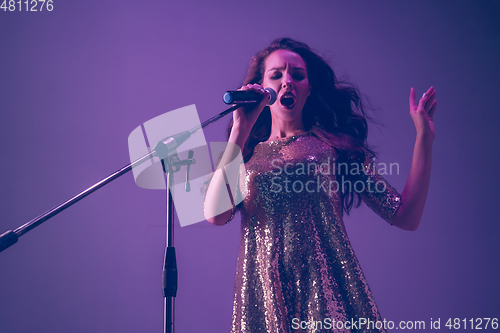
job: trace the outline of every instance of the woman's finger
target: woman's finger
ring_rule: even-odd
[[[253,90],[260,93],[264,94],[264,92],[265,92],[263,87],[259,84],[254,84],[252,87]]]
[[[432,105],[429,112],[429,116],[432,120],[434,116],[434,114],[437,106],[437,102],[435,99],[432,103]]]
[[[248,84],[246,85],[241,87],[238,91],[245,91],[252,90],[259,93],[265,94],[265,91],[261,85],[257,84]]]
[[[410,91],[410,95],[409,100],[410,110],[413,111],[417,109],[417,107],[415,99],[415,91],[413,87],[412,87]]]
[[[426,110],[425,107],[427,103],[431,97],[434,90],[435,89],[431,86],[422,96],[420,99],[418,106],[418,109],[425,110]]]
[[[427,102],[425,104],[424,108],[426,112],[429,112],[432,106],[435,99],[436,94],[435,90],[433,91],[432,91],[428,97]]]

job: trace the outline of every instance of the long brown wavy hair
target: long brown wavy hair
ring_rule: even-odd
[[[243,84],[262,84],[265,70],[265,61],[270,54],[277,50],[288,50],[300,55],[306,65],[311,91],[302,111],[302,119],[305,130],[313,133],[316,137],[334,148],[338,156],[337,163],[358,164],[363,163],[367,155],[371,157],[375,155],[367,143],[368,126],[367,119],[371,119],[366,113],[359,91],[351,83],[344,81],[339,81],[329,64],[319,55],[311,50],[307,44],[288,38],[281,38],[275,40],[251,59],[246,77]],[[249,161],[256,145],[267,140],[270,136],[272,123],[270,108],[266,106],[256,121],[244,146],[242,154],[245,162]],[[359,193],[341,191],[343,210],[348,214],[355,202],[357,207],[360,203],[360,197]],[[344,175],[344,179],[355,181],[353,176],[348,173]],[[233,123],[232,118],[228,127],[228,137],[231,131]]]

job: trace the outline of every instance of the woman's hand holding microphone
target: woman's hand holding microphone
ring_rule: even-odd
[[[233,125],[229,140],[229,142],[235,143],[242,148],[248,137],[253,126],[264,108],[269,102],[270,92],[265,90],[260,84],[248,84],[242,87],[237,91],[253,91],[259,94],[263,97],[260,103],[254,103],[248,104],[239,108],[233,112]]]

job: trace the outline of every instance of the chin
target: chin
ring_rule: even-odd
[[[275,109],[271,109],[271,113],[278,117],[279,118],[284,121],[292,121],[296,120],[297,117],[301,117],[301,110],[296,107],[290,109],[280,106],[279,107]]]

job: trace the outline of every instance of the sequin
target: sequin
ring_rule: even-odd
[[[245,164],[246,174],[240,178],[240,189],[244,196],[241,211],[241,238],[235,283],[235,293],[231,332],[238,333],[273,332],[386,332],[382,329],[334,327],[328,330],[328,323],[355,321],[363,318],[374,322],[382,320],[345,230],[340,194],[330,185],[339,178],[333,171],[324,172],[327,163],[335,163],[336,151],[310,133],[258,144],[251,159]],[[366,184],[379,182],[379,188],[385,187],[383,192],[362,192],[362,198],[369,207],[389,222],[396,212],[401,202],[400,195],[371,167],[368,159],[365,168],[359,179]],[[295,329],[302,322],[311,323],[306,329]]]

